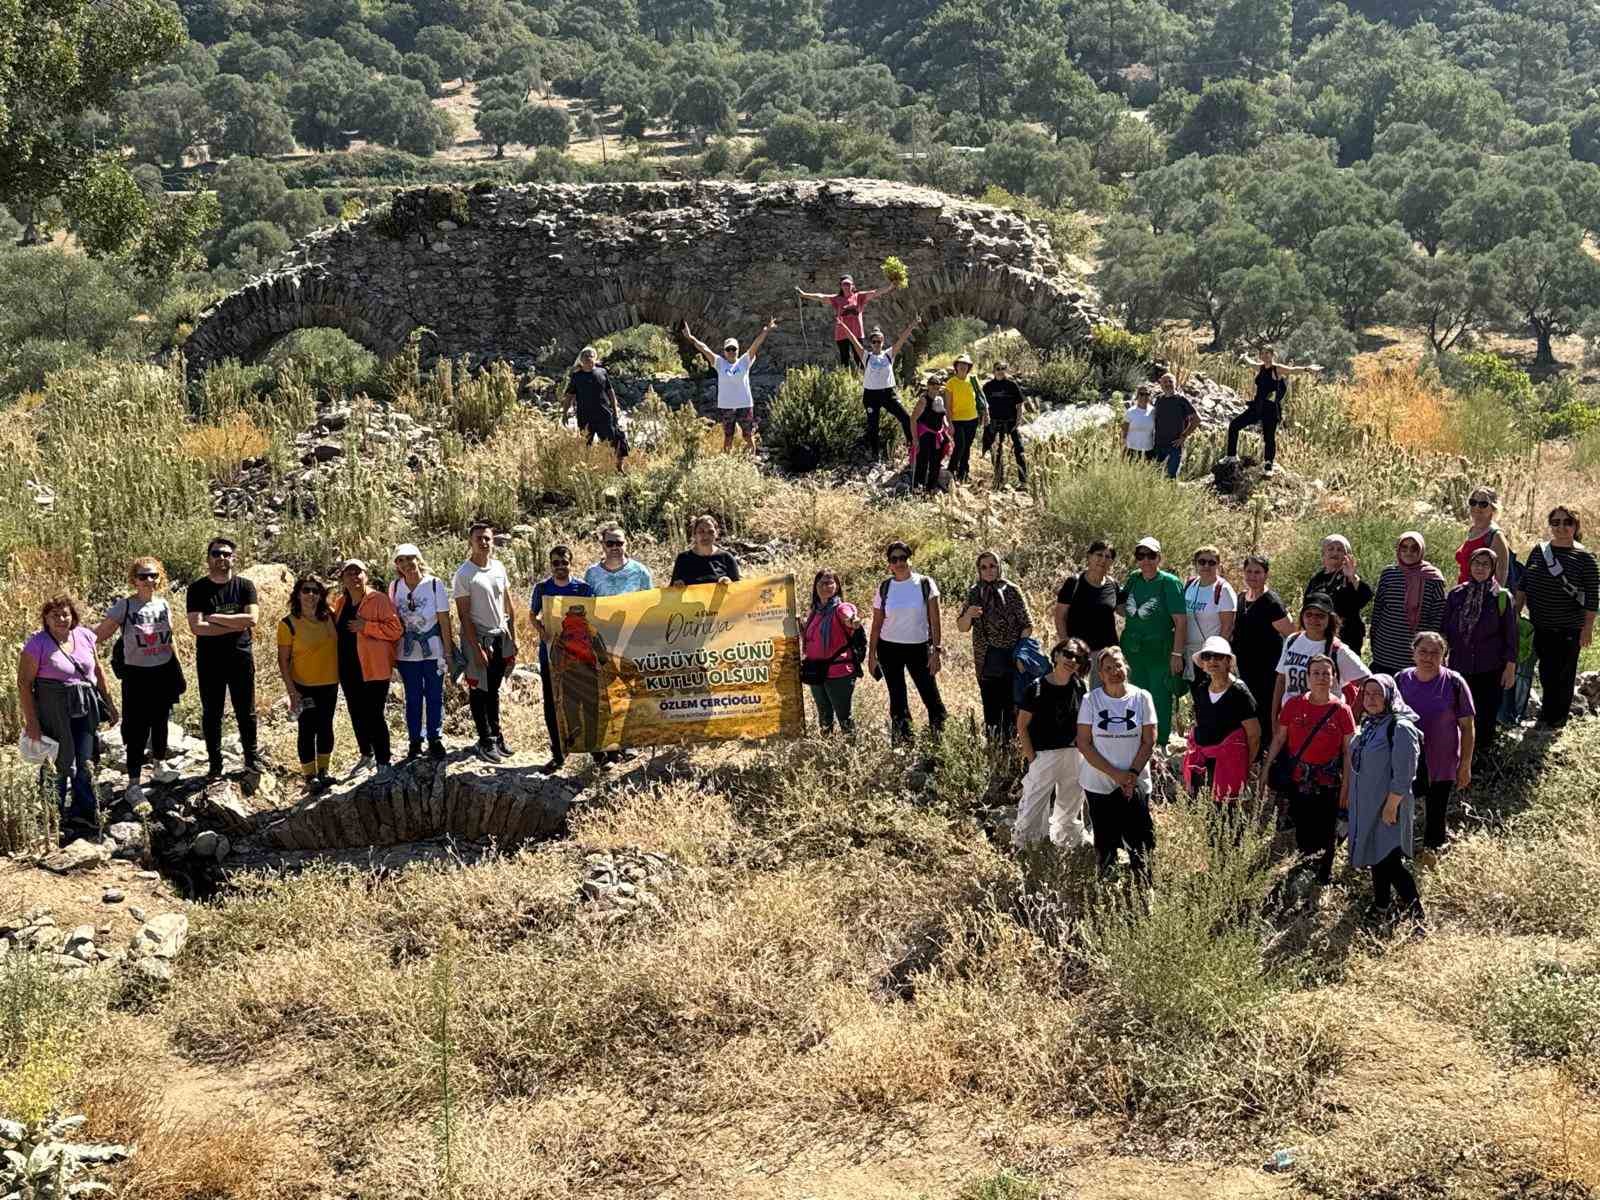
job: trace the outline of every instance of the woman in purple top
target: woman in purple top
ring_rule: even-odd
[[[98,839],[98,823],[93,774],[96,730],[103,719],[114,722],[118,719],[96,651],[97,639],[85,625],[79,604],[65,592],[46,601],[40,612],[41,629],[26,642],[20,655],[17,676],[19,705],[27,738],[49,737],[58,744],[55,761],[58,798],[62,811],[62,844],[80,836]]]
[[[1495,549],[1480,545],[1468,558],[1469,579],[1447,593],[1443,632],[1449,646],[1449,665],[1467,680],[1475,709],[1475,751],[1482,754],[1493,745],[1497,730],[1497,718],[1504,689],[1515,685],[1519,641],[1518,618],[1512,595],[1497,580],[1498,557]]]
[[[1456,671],[1443,667],[1447,647],[1443,636],[1430,630],[1417,633],[1412,642],[1414,667],[1406,669],[1395,678],[1403,702],[1416,713],[1416,722],[1424,737],[1424,753],[1419,765],[1415,794],[1425,798],[1425,846],[1430,853],[1446,845],[1446,811],[1453,788],[1466,789],[1472,781],[1471,764],[1475,739],[1474,700],[1466,680]]]

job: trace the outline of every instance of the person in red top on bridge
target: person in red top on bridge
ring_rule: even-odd
[[[811,293],[795,288],[801,299],[828,304],[834,309],[836,316],[834,335],[839,365],[844,366],[858,365],[858,358],[851,336],[858,343],[865,341],[863,318],[865,306],[871,300],[891,290],[888,286],[864,291],[857,290],[850,275],[845,273],[839,279],[839,291],[835,294]]]

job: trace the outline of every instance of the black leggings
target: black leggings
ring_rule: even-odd
[[[953,480],[966,483],[970,473],[971,450],[980,428],[980,419],[974,418],[970,420],[952,420],[954,431],[954,446],[951,462],[951,472]]]
[[[1416,785],[1416,794],[1424,800],[1425,827],[1424,844],[1428,849],[1438,849],[1447,845],[1446,817],[1455,780],[1425,781],[1420,776]]]
[[[1498,716],[1505,690],[1502,686],[1503,670],[1493,670],[1465,675],[1475,705],[1475,756],[1492,748],[1497,738],[1498,726]]]
[[[1335,854],[1339,787],[1335,785],[1322,787],[1301,785],[1288,799],[1298,851],[1304,855],[1318,855],[1317,867],[1318,877],[1324,882],[1330,881]]]
[[[202,709],[202,728],[211,770],[218,773],[223,769],[222,732],[225,702],[231,700],[239,732],[241,748],[247,760],[255,758],[257,749],[257,724],[255,710],[255,667],[250,651],[231,650],[214,657],[197,658],[197,679]]]
[[[479,642],[488,657],[483,688],[473,686],[469,691],[469,702],[479,742],[484,744],[501,736],[499,692],[506,672],[506,661],[504,657],[505,634],[480,635]]]
[[[1388,909],[1394,893],[1398,893],[1401,899],[1408,907],[1420,915],[1422,906],[1415,880],[1400,849],[1396,848],[1383,860],[1372,867],[1372,878],[1374,901],[1379,909]]]
[[[922,487],[930,493],[938,490],[941,461],[938,446],[938,431],[919,424],[917,450],[913,483],[915,487]]]
[[[391,760],[391,741],[384,710],[390,683],[388,679],[373,681],[344,678],[341,682],[350,721],[362,757],[372,756],[378,765],[388,765]]]
[[[1115,862],[1118,849],[1127,848],[1135,877],[1145,884],[1149,881],[1149,855],[1155,847],[1155,834],[1146,790],[1136,787],[1134,795],[1129,797],[1119,789],[1111,793],[1086,792],[1099,870],[1102,875],[1109,874]]]
[[[1537,655],[1542,705],[1539,718],[1539,725],[1555,728],[1562,728],[1568,721],[1573,700],[1580,648],[1580,633],[1576,630],[1543,630],[1536,628],[1534,632],[1534,648]]]
[[[1261,424],[1265,462],[1274,464],[1277,450],[1277,432],[1281,418],[1281,408],[1275,400],[1255,400],[1250,402],[1244,410],[1229,422],[1227,437],[1227,457],[1237,456],[1239,436],[1244,429],[1256,424]]]
[[[142,667],[126,666],[122,680],[121,726],[127,757],[127,773],[130,784],[137,784],[143,767],[148,759],[161,760],[166,758],[168,750],[168,722],[171,710],[170,693],[170,667]]]
[[[927,712],[929,723],[935,733],[941,729],[946,719],[946,713],[935,677],[928,668],[929,646],[927,642],[908,644],[879,640],[878,659],[889,694],[891,729],[895,738],[910,739],[912,727],[906,677],[909,673]]]
[[[979,687],[982,703],[985,729],[993,739],[1008,742],[1014,735],[1016,724],[1013,677],[1008,675],[994,678],[980,678]]]
[[[334,723],[339,688],[337,684],[310,686],[296,683],[296,688],[310,707],[303,706],[297,720],[297,757],[301,766],[315,765],[318,759],[331,756],[334,745]]]
[[[1019,431],[1016,419],[993,420],[985,434],[984,449],[987,454],[991,445],[995,446],[994,481],[996,486],[1002,485],[1005,477],[1005,458],[1006,444],[1009,440],[1015,459],[1020,482],[1026,484],[1027,468],[1024,444]]]
[[[836,340],[835,344],[838,355],[839,365],[848,367],[856,365],[857,360],[854,348],[850,341],[846,340]]]
[[[866,441],[871,456],[875,461],[881,452],[879,429],[882,412],[886,411],[897,420],[902,428],[907,444],[911,442],[911,427],[909,415],[898,399],[893,388],[878,389],[863,389],[863,399],[866,415]]]

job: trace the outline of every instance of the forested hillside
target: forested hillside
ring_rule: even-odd
[[[404,182],[845,174],[907,179],[1052,215],[1061,248],[1092,256],[1107,306],[1137,331],[1169,319],[1193,323],[1217,349],[1270,338],[1332,365],[1348,362],[1364,330],[1386,323],[1443,352],[1497,329],[1542,367],[1600,300],[1600,271],[1586,245],[1600,222],[1600,12],[1579,0],[1358,4],[1279,0],[865,0],[599,0],[530,5],[514,0],[182,2],[176,13],[157,0],[95,11],[70,2],[21,9],[12,41],[0,41],[0,226],[26,244],[67,231],[94,263],[3,259],[0,282],[8,298],[52,286],[68,303],[6,305],[0,321],[5,390],[39,384],[44,367],[131,345],[124,315],[83,321],[78,310],[154,312],[135,349],[161,348],[203,301],[261,267],[307,230],[361,210]]]

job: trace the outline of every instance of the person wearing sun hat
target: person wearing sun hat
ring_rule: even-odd
[[[1132,683],[1150,694],[1156,709],[1158,747],[1165,746],[1171,730],[1173,704],[1183,670],[1183,649],[1186,643],[1187,615],[1180,582],[1175,574],[1161,569],[1162,549],[1159,540],[1147,536],[1135,544],[1134,556],[1137,568],[1123,584],[1122,599],[1126,619],[1121,644],[1126,652]]]
[[[406,543],[397,546],[392,557],[397,573],[387,593],[404,629],[396,664],[405,692],[405,714],[409,740],[407,760],[416,759],[422,752],[425,710],[428,757],[436,762],[445,758],[447,752],[442,739],[443,693],[444,679],[455,650],[448,586],[430,572],[416,544]]]
[[[1208,787],[1216,804],[1236,803],[1244,791],[1251,766],[1261,743],[1261,729],[1256,700],[1242,681],[1234,674],[1235,656],[1227,639],[1219,635],[1209,636],[1191,657],[1200,682],[1194,689],[1195,723],[1187,733],[1187,749],[1182,766],[1184,782],[1191,795],[1198,795],[1202,787]]]
[[[965,483],[969,479],[971,450],[986,414],[986,405],[972,377],[973,359],[965,352],[954,359],[951,376],[943,383],[947,411],[953,430],[954,447],[950,467],[953,482]]]

